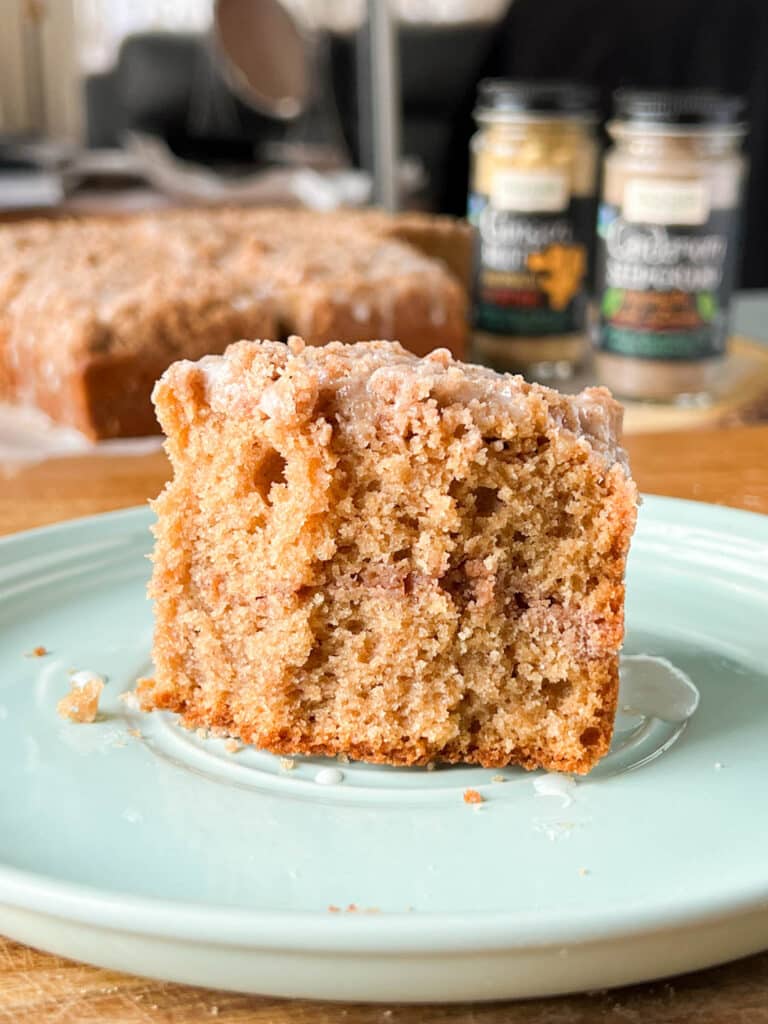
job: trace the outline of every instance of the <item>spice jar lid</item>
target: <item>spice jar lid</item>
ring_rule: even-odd
[[[495,78],[481,80],[478,86],[478,101],[475,117],[492,116],[515,118],[525,116],[539,116],[555,118],[589,118],[595,115],[597,96],[596,90],[580,83],[552,80],[516,80]]]
[[[613,93],[614,110],[617,118],[637,123],[675,125],[710,126],[732,126],[740,123],[745,109],[745,103],[742,97],[705,90],[679,91],[668,91],[620,89]]]

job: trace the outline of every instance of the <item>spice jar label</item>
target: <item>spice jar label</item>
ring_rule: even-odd
[[[604,202],[599,207],[597,249],[597,285],[601,298],[599,348],[626,356],[651,359],[696,360],[719,356],[725,351],[728,303],[735,269],[738,218],[736,209],[708,209],[708,196],[699,191],[679,195],[677,207],[671,192],[663,188],[656,194],[625,194],[623,207]],[[676,211],[662,223],[661,213],[674,207]]]
[[[701,225],[707,221],[710,211],[709,189],[704,181],[681,182],[638,179],[628,180],[625,188],[622,212],[625,219],[630,222],[666,225]]]
[[[525,212],[559,212],[567,208],[569,200],[569,185],[567,175],[558,172],[538,171],[504,170],[499,169],[493,177],[491,203],[497,209]]]
[[[584,332],[586,321],[588,252],[593,229],[594,203],[591,198],[570,195],[564,178],[559,174],[506,172],[492,184],[489,195],[470,193],[467,219],[476,227],[475,292],[475,327],[490,333],[534,337]]]

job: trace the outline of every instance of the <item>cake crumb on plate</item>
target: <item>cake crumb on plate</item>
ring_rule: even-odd
[[[475,789],[469,788],[463,792],[463,799],[466,804],[481,804],[485,802],[485,798]]]
[[[77,723],[93,723],[97,717],[100,696],[104,686],[104,680],[94,673],[86,670],[75,673],[70,680],[71,687],[70,692],[57,703],[57,712],[61,717]]]

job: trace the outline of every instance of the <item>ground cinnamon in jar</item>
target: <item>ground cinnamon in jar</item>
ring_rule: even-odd
[[[476,229],[474,325],[474,359],[499,369],[520,372],[537,379],[568,377],[588,353],[587,315],[589,254],[594,232],[597,151],[594,133],[594,93],[575,84],[491,79],[480,83],[475,118],[480,128],[471,141],[472,166],[467,217]]]
[[[602,200],[598,215],[597,280],[600,305],[597,364],[599,378],[620,397],[656,401],[698,401],[706,398],[716,386],[726,348],[728,311],[737,263],[737,238],[741,191],[746,163],[739,150],[745,129],[740,120],[744,105],[739,98],[710,93],[621,90],[614,95],[616,118],[607,126],[615,144],[606,157]]]

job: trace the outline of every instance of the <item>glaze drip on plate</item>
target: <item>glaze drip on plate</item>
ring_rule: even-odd
[[[643,654],[622,656],[620,660],[620,687],[613,739],[609,753],[588,776],[590,780],[603,778],[639,768],[651,762],[668,750],[679,738],[699,706],[700,699],[698,689],[688,675],[665,657]]]
[[[631,717],[653,717],[669,723],[681,723],[691,718],[696,711],[699,703],[699,691],[688,676],[664,657],[640,654],[622,656],[620,664],[620,687],[618,707],[620,715]]]

